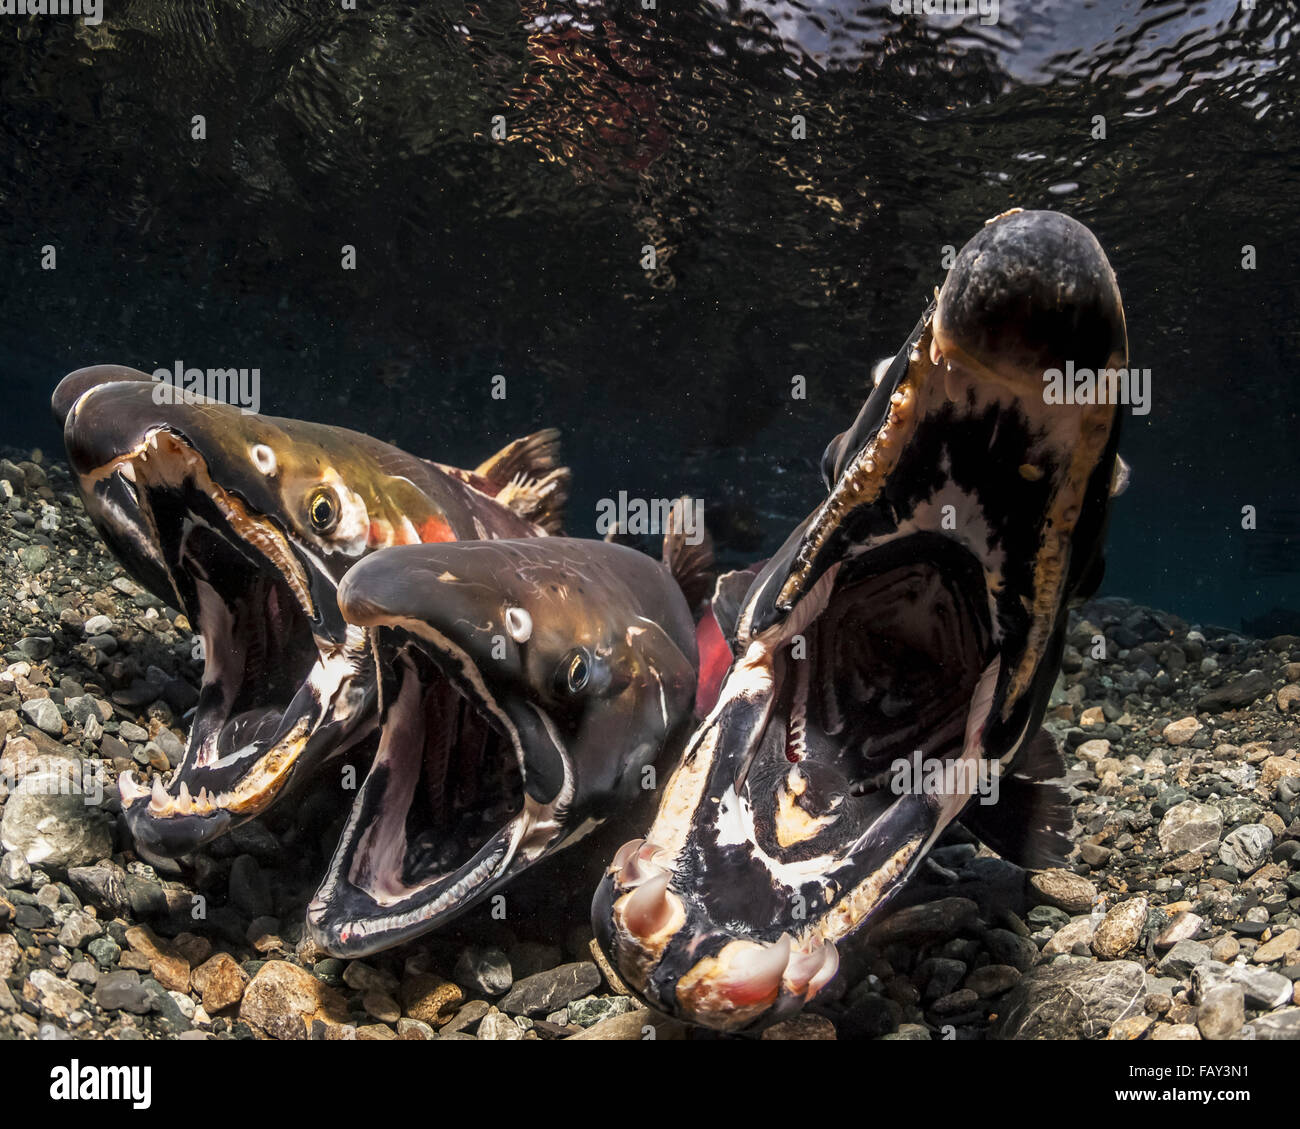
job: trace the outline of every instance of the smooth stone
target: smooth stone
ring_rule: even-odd
[[[1194,968],[1211,961],[1211,950],[1205,945],[1196,941],[1184,940],[1174,944],[1156,966],[1158,972],[1162,975],[1182,980],[1189,976]]]
[[[493,1008],[481,1019],[476,1033],[479,1040],[496,1041],[518,1041],[524,1038],[524,1030],[509,1016]]]
[[[1224,864],[1234,867],[1244,876],[1251,874],[1269,860],[1274,840],[1273,832],[1264,824],[1248,824],[1236,828],[1224,837],[1218,856]]]
[[[419,973],[408,977],[401,985],[400,998],[405,1015],[436,1027],[446,1020],[448,1013],[454,1011],[464,998],[462,989],[454,983],[430,973]]]
[[[1197,712],[1217,713],[1249,705],[1259,698],[1264,696],[1272,689],[1270,679],[1263,672],[1255,670],[1240,676],[1221,687],[1209,691],[1201,696],[1196,703]]]
[[[622,1041],[684,1039],[688,1028],[680,1022],[645,1008],[638,1009],[606,1019],[570,1037],[571,1041]]]
[[[1023,976],[1020,970],[1008,965],[990,964],[971,971],[966,978],[963,986],[973,991],[981,998],[989,998],[999,995],[1015,986]]]
[[[1170,854],[1182,854],[1194,852],[1207,853],[1216,849],[1223,829],[1223,812],[1218,808],[1191,800],[1186,800],[1169,809],[1161,820],[1157,832],[1162,849]]]
[[[1198,731],[1204,727],[1194,716],[1188,716],[1179,720],[1171,722],[1163,729],[1162,736],[1166,743],[1176,747],[1184,745],[1191,741]]]
[[[1196,1023],[1202,1037],[1208,1040],[1225,1040],[1235,1035],[1245,1023],[1245,996],[1242,987],[1236,984],[1224,984],[1207,991],[1198,1011]]]
[[[62,736],[64,726],[63,719],[55,702],[49,698],[32,698],[22,704],[22,712],[43,732],[55,738]]]
[[[461,952],[453,969],[452,979],[464,987],[494,997],[509,991],[513,983],[513,975],[510,962],[505,952],[498,948],[470,946]]]
[[[1247,1004],[1253,1008],[1270,1011],[1291,1002],[1294,990],[1290,980],[1274,972],[1261,968],[1235,965],[1224,966],[1212,961],[1197,966],[1192,973],[1192,985],[1195,998],[1203,1000],[1212,989],[1223,984],[1237,984],[1243,989]]]
[[[593,996],[571,1001],[566,1007],[568,1023],[586,1028],[611,1017],[633,1010],[639,1006],[634,1000],[624,996],[606,997],[597,997]]]
[[[1255,1039],[1263,1041],[1300,1041],[1300,1007],[1290,1007],[1255,1019],[1245,1026]]]
[[[537,973],[517,982],[500,1002],[500,1010],[515,1015],[543,1016],[581,997],[591,994],[601,983],[600,973],[592,962],[575,962]]]
[[[1040,900],[1071,914],[1087,913],[1098,893],[1095,885],[1086,878],[1063,869],[1053,868],[1035,873],[1030,880],[1030,887],[1038,896]]]
[[[995,1037],[1004,1039],[1023,1038],[1045,1039],[1078,1038],[1100,1039],[1105,1037],[1114,1023],[1128,1016],[1142,1014],[1145,997],[1145,973],[1141,965],[1130,961],[1093,962],[1060,958],[1051,964],[1034,968],[1004,999],[993,1032]]]
[[[1147,918],[1148,902],[1146,898],[1138,897],[1119,903],[1108,912],[1092,938],[1091,949],[1099,958],[1109,960],[1116,959],[1131,950],[1138,942]]]
[[[880,948],[893,943],[920,944],[954,936],[974,926],[979,919],[979,906],[974,900],[958,897],[949,897],[901,909],[870,930],[870,940]]]
[[[62,979],[47,969],[37,969],[29,975],[28,982],[36,991],[41,1010],[61,1019],[67,1019],[70,1013],[84,1008],[87,1003],[85,996],[73,985]]]
[[[1182,911],[1175,915],[1153,940],[1156,948],[1167,949],[1181,941],[1193,940],[1200,931],[1204,923],[1204,919],[1195,913],[1188,911]]]
[[[276,1039],[307,1039],[315,1022],[321,1022],[327,1030],[340,1028],[348,1022],[347,1004],[342,995],[306,971],[288,962],[275,960],[264,963],[246,988],[239,1010],[240,1019]]]
[[[1275,935],[1267,942],[1260,945],[1250,957],[1253,962],[1259,964],[1266,964],[1280,960],[1289,952],[1300,949],[1300,929],[1290,928]]]
[[[6,850],[19,850],[29,864],[56,867],[82,866],[108,856],[112,849],[110,826],[104,815],[83,801],[93,797],[74,794],[60,794],[61,788],[65,793],[69,783],[68,772],[55,765],[24,776],[6,802],[0,826],[0,841]]]
[[[134,1014],[144,1014],[153,1009],[153,999],[141,982],[139,972],[133,969],[101,973],[97,981],[94,996],[95,1002],[105,1010],[124,1010]]]
[[[59,944],[71,949],[80,949],[89,941],[103,934],[103,927],[101,923],[84,912],[74,912],[67,917],[62,926],[58,935]]]
[[[822,1016],[808,1013],[803,1013],[786,1020],[781,1021],[765,1029],[759,1039],[765,1041],[833,1041],[837,1038],[835,1028],[830,1020]]]
[[[246,972],[228,953],[219,952],[192,970],[191,981],[193,989],[200,994],[205,1011],[212,1015],[241,1001],[250,979]]]

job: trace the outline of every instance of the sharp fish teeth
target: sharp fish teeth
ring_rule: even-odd
[[[823,950],[823,961],[821,967],[813,976],[809,982],[806,990],[805,999],[810,1000],[833,979],[839,969],[839,959],[838,950],[835,944],[827,942]]]
[[[717,986],[736,1007],[743,1007],[770,1000],[779,992],[791,952],[791,939],[789,934],[783,934],[776,942],[766,943],[744,940],[734,941],[727,945],[719,955],[718,961],[720,968],[714,979]]]
[[[182,782],[180,788],[177,800],[177,808],[183,813],[188,813],[192,811],[193,804],[191,795],[186,782]]]
[[[153,779],[150,809],[164,812],[170,805],[171,801],[162,782],[161,776],[156,775]]]
[[[673,916],[673,909],[668,896],[669,876],[665,871],[646,880],[629,895],[624,911],[624,922],[629,932],[641,937],[653,936],[669,923]]]
[[[646,840],[636,839],[623,844],[616,853],[610,868],[611,872],[616,874],[623,869],[625,865],[637,852]]]

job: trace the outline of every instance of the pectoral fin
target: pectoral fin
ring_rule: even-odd
[[[1023,763],[1000,778],[998,801],[990,805],[981,804],[978,797],[969,804],[961,817],[961,822],[1002,857],[1027,869],[1061,866],[1072,845],[1067,836],[1072,826],[1072,813],[1065,791],[1057,781],[1065,772],[1064,761],[1054,738],[1046,730],[1039,730],[1023,753]]]

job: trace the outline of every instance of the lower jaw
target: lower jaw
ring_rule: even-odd
[[[184,784],[192,796],[201,794],[206,785],[182,775],[175,779],[167,793],[170,807],[162,813],[154,808],[152,796],[145,794],[126,801],[124,784],[124,815],[134,840],[145,849],[159,855],[175,857],[194,851],[240,824],[263,813],[272,806],[304,766],[307,721],[303,720],[296,729],[302,730],[286,748],[285,743],[260,757],[253,771],[267,776],[267,782],[254,792],[241,786],[250,774],[246,773],[229,782],[231,793],[244,793],[221,805],[212,804],[205,810],[185,811],[176,806],[176,790]],[[276,762],[268,769],[265,762],[273,756]]]
[[[167,857],[176,857],[190,853],[225,833],[238,822],[228,811],[219,810],[203,815],[179,815],[163,817],[148,812],[149,799],[139,799],[124,810],[126,822],[136,844],[150,853]]]

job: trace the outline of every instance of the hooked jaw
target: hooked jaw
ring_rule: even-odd
[[[572,779],[567,771],[558,794],[548,798],[532,795],[524,750],[530,735],[482,676],[483,655],[452,625],[467,626],[454,610],[455,594],[426,559],[452,547],[415,546],[375,555],[352,568],[339,589],[340,609],[349,623],[368,632],[379,674],[381,733],[377,754],[355,801],[327,873],[307,912],[308,926],[319,944],[334,955],[357,958],[445,925],[548,852],[562,837],[565,804],[572,798]],[[516,637],[524,635],[524,622],[511,620]]]
[[[325,878],[308,908],[307,922],[318,943],[333,955],[355,957],[394,945],[448,922],[529,864],[552,839],[551,813],[525,794],[511,735],[494,715],[478,706],[474,695],[439,671],[422,641],[399,629],[377,628],[371,630],[380,675],[382,730],[377,754],[359,791]]]
[[[789,931],[769,940],[689,922],[698,915],[688,896],[673,888],[676,865],[668,852],[645,840],[633,840],[620,848],[599,887],[592,910],[597,938],[628,982],[653,1006],[689,1021],[722,1030],[738,1031],[759,1022],[765,1024],[794,1013],[813,1000],[833,978],[839,966],[837,949],[812,928],[796,937]]]
[[[752,603],[750,625],[756,634],[790,612],[845,549],[849,526],[883,527],[901,502],[891,478],[906,461],[910,480],[933,473],[943,445],[960,419],[976,419],[987,411],[1013,416],[1038,460],[1021,468],[1033,481],[1052,470],[1051,460],[1072,465],[1053,524],[1068,535],[1084,499],[1072,495],[1113,438],[1117,407],[1110,403],[1061,406],[1047,402],[1047,375],[1072,363],[1079,370],[1117,369],[1128,364],[1126,320],[1115,274],[1094,235],[1083,224],[1058,212],[1012,210],[991,219],[962,249],[930,307],[849,430],[835,444],[828,495],[792,547],[793,559],[782,581]]]
[[[1088,228],[1060,212],[1015,210],[993,218],[965,245],[938,294],[932,329],[931,359],[937,364],[940,358],[983,377],[1041,394],[1044,371],[1071,359],[1080,369],[1123,363],[1127,353],[1125,321],[1117,282],[1099,242]]]
[[[325,585],[278,524],[212,479],[206,460],[188,434],[192,427],[170,424],[167,408],[155,406],[131,381],[97,380],[74,373],[64,381],[87,385],[65,410],[65,443],[84,496],[94,500],[98,486],[109,481],[128,490],[132,507],[94,515],[111,542],[148,545],[170,597],[183,609],[203,641],[204,676],[184,756],[167,781],[158,776],[147,786],[127,771],[118,779],[125,817],[133,835],[145,849],[167,856],[183,855],[268,808],[304,765],[361,737],[366,710],[368,653],[360,630],[338,638],[322,620],[320,601]],[[133,569],[138,560],[126,551],[122,560]]]
[[[626,846],[607,872],[592,907],[597,936],[619,972],[649,1004],[692,1022],[731,1031],[758,1027],[811,1000],[834,973],[824,953],[870,920],[904,884],[946,825],[963,814],[984,777],[1013,762],[1036,726],[1051,680],[1051,640],[1076,577],[1070,557],[1091,553],[1100,537],[1116,431],[1113,403],[1060,407],[1043,396],[1045,370],[1071,360],[1081,367],[1128,363],[1123,314],[1113,274],[1092,234],[1067,216],[1018,212],[996,218],[964,249],[935,302],[885,371],[854,425],[826,450],[827,498],[755,577],[736,622],[736,663],[666,788],[647,842]],[[897,767],[914,755],[941,770],[936,786],[905,783]]]

